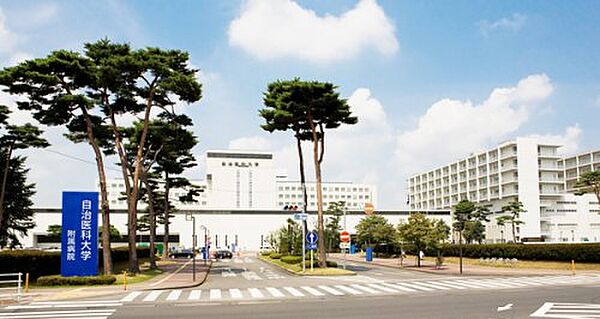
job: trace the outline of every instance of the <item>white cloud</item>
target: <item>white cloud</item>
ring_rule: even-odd
[[[373,48],[385,55],[390,55],[398,51],[398,43],[395,37],[393,24],[375,0],[360,0],[355,7],[338,16],[330,15],[319,16],[314,11],[302,7],[294,1],[288,0],[248,0],[244,4],[240,15],[229,26],[229,41],[230,45],[239,47],[256,57],[263,60],[286,57],[292,57],[319,63],[327,63],[354,57],[367,48]]]
[[[244,137],[233,140],[229,142],[229,149],[242,150],[271,150],[272,146],[269,140],[265,138],[256,136],[254,137]]]
[[[495,21],[491,21],[485,20],[479,22],[480,31],[483,35],[487,37],[491,33],[497,31],[505,30],[509,31],[516,32],[522,29],[525,24],[527,20],[527,16],[518,13],[514,13],[511,17],[504,17],[500,19]]]
[[[566,127],[564,134],[552,135],[554,134],[547,134],[543,135],[535,134],[527,137],[537,138],[540,142],[545,143],[557,145],[562,145],[562,147],[558,150],[560,154],[571,154],[577,152],[579,149],[579,145],[582,135],[582,131],[578,124],[577,125]]]
[[[6,24],[6,17],[1,7],[0,8],[0,53],[4,53],[11,52],[17,45],[21,39],[18,35],[10,30]]]
[[[528,120],[531,107],[546,99],[553,92],[553,87],[548,77],[543,74],[529,76],[519,82],[515,87],[494,89],[490,95],[483,103],[476,105],[469,101],[461,101],[449,99],[444,99],[433,104],[418,121],[417,128],[403,132],[398,136],[395,155],[401,168],[412,172],[429,167],[434,164],[441,164],[495,143],[515,132]]]

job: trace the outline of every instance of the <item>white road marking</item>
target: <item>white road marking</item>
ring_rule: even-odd
[[[188,300],[200,300],[202,292],[202,290],[192,290],[189,295],[188,298]]]
[[[141,291],[135,291],[130,293],[119,301],[123,302],[130,302],[134,300],[144,292]]]
[[[504,306],[501,306],[497,307],[497,312],[501,312],[509,310],[513,309],[512,308],[513,304],[508,304]]]
[[[427,287],[422,286],[417,284],[418,283],[408,283],[402,282],[404,283],[397,283],[397,285],[404,286],[411,288],[418,289],[416,290],[429,291],[433,291],[434,289]]]
[[[468,289],[465,287],[460,285],[454,284],[450,284],[437,281],[429,281],[428,284],[434,284],[438,286],[442,286],[447,287],[453,289],[457,289],[461,290]]]
[[[372,288],[361,286],[363,285],[355,284],[351,284],[353,285],[349,285],[353,288],[355,288],[359,290],[365,291],[365,292],[374,294],[381,293],[380,291],[372,289]]]
[[[400,290],[407,292],[416,292],[417,290],[394,284],[388,283],[382,283],[382,285],[386,285],[385,286]]]
[[[304,294],[295,288],[289,287],[283,287],[287,292],[296,297],[301,297],[305,296]]]
[[[112,315],[115,311],[115,309],[105,309],[101,310],[87,310],[65,311],[58,311],[28,312],[6,313],[0,313],[0,318],[47,318],[60,317],[58,318],[78,316],[86,318],[98,318],[98,316],[108,316]]]
[[[450,288],[441,285],[433,284],[435,283],[423,282],[419,282],[419,285],[436,289],[441,290],[450,290]]]
[[[362,292],[352,288],[346,286],[340,285],[339,285],[334,286],[334,287],[349,293],[355,295],[359,295],[363,294]]]
[[[143,300],[145,302],[152,302],[156,300],[163,292],[164,291],[158,290],[156,291],[152,291],[147,295],[146,296]]]
[[[280,298],[285,296],[282,292],[277,289],[273,287],[267,287],[266,289],[273,297]]]
[[[221,294],[221,290],[219,289],[211,289],[209,295],[210,300],[221,299],[222,295]]]
[[[300,287],[300,288],[315,296],[323,296],[325,295],[321,292],[311,287],[307,286],[304,286]]]
[[[264,296],[262,292],[259,289],[255,288],[249,288],[248,290],[250,294],[253,298],[264,298]]]
[[[367,284],[367,286],[368,286],[375,289],[381,290],[385,292],[395,293],[399,291],[398,290],[392,289],[389,287],[384,286],[376,284]]]
[[[321,285],[317,287],[324,291],[325,291],[333,295],[340,296],[345,295],[344,293],[332,288],[328,286],[322,285]]]
[[[182,292],[182,290],[172,290],[168,296],[167,296],[166,300],[169,301],[173,301],[178,300]]]
[[[240,289],[235,288],[233,289],[229,289],[229,294],[231,298],[238,299],[243,298],[243,297],[242,293]]]

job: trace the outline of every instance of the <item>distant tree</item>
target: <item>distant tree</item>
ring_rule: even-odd
[[[15,156],[10,159],[10,168],[6,177],[6,188],[10,190],[6,194],[4,200],[4,218],[0,230],[0,248],[8,247],[13,248],[22,246],[19,238],[26,236],[29,230],[36,226],[33,219],[34,211],[30,208],[33,204],[31,198],[35,193],[35,184],[27,183],[27,174],[29,170],[25,166],[25,158],[20,156]],[[0,174],[4,175],[6,156],[0,152]]]
[[[465,222],[465,227],[463,231],[463,237],[466,243],[477,243],[481,244],[485,238],[485,225],[481,221],[477,220],[473,220]]]
[[[121,238],[121,235],[119,230],[113,225],[111,225],[110,228],[110,236],[111,240],[116,240]],[[103,229],[102,230],[102,226],[101,225],[98,229],[99,236],[101,237]]]
[[[467,223],[475,220],[482,221],[488,221],[488,217],[490,213],[486,207],[479,207],[474,203],[468,200],[464,199],[454,206],[454,219],[453,228],[455,232],[458,232],[459,242],[459,271],[462,275],[463,269],[463,241],[464,231],[466,227]]]
[[[326,268],[326,252],[322,194],[322,177],[321,166],[325,151],[325,130],[336,128],[343,124],[357,124],[357,118],[351,115],[350,107],[346,104],[346,100],[342,99],[336,91],[337,87],[330,83],[314,81],[303,81],[296,78],[290,81],[279,81],[272,83],[268,86],[268,91],[265,95],[266,106],[274,109],[273,115],[274,123],[279,123],[278,116],[285,119],[282,126],[268,127],[273,130],[287,127],[287,119],[292,118],[299,134],[296,138],[298,143],[302,140],[309,139],[313,144],[313,160],[315,168],[317,204],[317,219],[319,267]],[[267,126],[270,120],[263,112],[262,116],[267,120]]]
[[[587,193],[595,194],[599,203],[600,203],[600,169],[595,171],[591,171],[582,173],[579,178],[575,185],[575,187],[577,190],[575,194],[580,196]]]
[[[434,221],[430,219],[425,215],[421,213],[410,214],[408,219],[408,223],[403,223],[399,224],[397,229],[398,233],[398,237],[402,242],[409,243],[415,246],[417,254],[417,262],[419,268],[421,265],[421,260],[419,252],[430,248],[438,250],[440,244],[448,239],[450,228],[441,220]]]
[[[342,226],[340,224],[341,217],[346,209],[344,201],[339,201],[337,202],[331,202],[326,212],[329,216],[325,228],[325,233],[328,252],[338,251],[338,247],[340,242],[340,230],[342,230]]]
[[[60,240],[62,233],[62,226],[57,224],[53,224],[48,226],[46,232],[50,238],[59,238]]]
[[[371,215],[361,219],[356,227],[357,237],[357,241],[363,245],[363,247],[371,247],[376,248],[383,244],[390,244],[394,243],[396,236],[396,231],[393,225],[389,223],[385,217],[377,215]]]
[[[520,220],[520,214],[526,212],[523,207],[523,203],[517,200],[514,200],[507,205],[502,207],[502,212],[509,214],[497,217],[497,225],[503,226],[506,224],[511,224],[512,233],[513,239],[514,244],[517,242],[516,235],[516,226],[525,223]]]

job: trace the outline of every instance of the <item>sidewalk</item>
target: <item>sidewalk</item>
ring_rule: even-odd
[[[179,260],[175,263],[166,265],[160,267],[163,273],[147,281],[127,285],[127,292],[146,290],[180,289],[198,286],[202,284],[206,279],[213,262],[209,260],[205,266],[203,261],[196,260],[196,281],[193,280],[193,269],[192,260]],[[24,295],[26,300],[39,301],[44,301],[68,299],[77,299],[97,297],[111,295],[125,292],[123,285],[112,285],[110,286],[95,286],[64,288],[43,288],[31,289],[28,293]]]
[[[421,267],[417,267],[415,257],[404,258],[401,266],[399,258],[373,258],[373,261],[370,263],[366,261],[364,256],[346,254],[346,259],[351,262],[369,264],[393,268],[415,271],[444,275],[460,275],[459,264],[445,264],[440,267],[436,267],[434,263],[429,261],[421,261]],[[558,270],[525,268],[491,267],[463,264],[463,276],[519,276],[542,275],[572,275],[571,271],[565,270]],[[343,259],[343,254],[338,253],[329,255],[338,262]],[[578,274],[600,274],[596,271],[577,271]]]

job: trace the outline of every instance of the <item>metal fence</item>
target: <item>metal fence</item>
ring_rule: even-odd
[[[23,280],[23,273],[19,272],[20,273],[12,273],[0,274],[0,292],[7,291],[14,291],[14,294],[10,294],[7,296],[16,297],[19,302],[22,296]],[[1,293],[0,297],[3,296]]]

